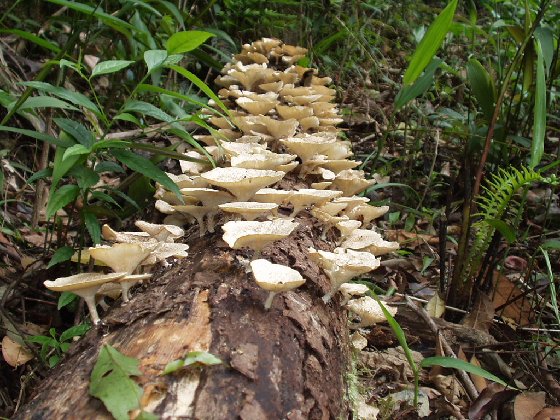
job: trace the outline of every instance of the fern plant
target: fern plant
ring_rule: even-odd
[[[473,224],[474,238],[461,273],[462,281],[467,282],[471,281],[480,268],[482,260],[488,249],[497,227],[503,226],[503,220],[512,216],[521,208],[515,197],[518,191],[536,182],[550,182],[550,179],[543,177],[539,171],[524,167],[519,170],[511,166],[508,170],[500,168],[482,188],[482,192],[477,200],[479,211],[475,216],[479,219]]]

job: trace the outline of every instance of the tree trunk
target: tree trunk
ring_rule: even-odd
[[[41,385],[33,399],[15,415],[15,419],[111,418],[100,401],[88,395],[89,378],[101,346],[107,343],[126,355],[139,359],[142,375],[136,379],[144,390],[141,407],[163,418],[228,419],[317,419],[344,418],[349,410],[345,394],[345,376],[348,358],[347,316],[340,308],[338,296],[327,306],[319,299],[329,288],[329,281],[320,270],[307,256],[307,247],[328,248],[319,240],[320,232],[306,213],[299,219],[300,227],[289,238],[275,243],[263,251],[263,257],[275,263],[288,265],[298,270],[307,280],[305,285],[294,291],[276,295],[271,310],[265,311],[263,307],[267,294],[256,285],[251,274],[247,273],[241,257],[250,258],[253,252],[233,251],[221,240],[221,232],[192,240],[188,258],[156,274],[147,286],[137,290],[129,304],[112,309],[103,319],[105,325],[93,329],[71,350],[66,359]],[[224,363],[216,366],[186,369],[162,377],[161,372],[168,362],[184,357],[186,353],[195,350],[207,351],[219,357]]]

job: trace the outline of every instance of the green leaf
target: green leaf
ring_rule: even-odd
[[[59,310],[64,307],[70,304],[79,298],[78,296],[73,293],[69,292],[62,292],[58,299],[57,308]]]
[[[47,270],[53,266],[62,262],[70,260],[70,259],[74,252],[73,248],[69,246],[64,246],[60,248],[53,254],[53,255],[47,266]]]
[[[131,65],[135,61],[125,60],[106,60],[108,61],[99,62],[93,69],[90,78],[92,78],[100,75],[113,73],[125,68]]]
[[[510,245],[516,241],[516,234],[514,230],[504,221],[500,219],[490,218],[483,220],[496,229],[508,242]]]
[[[107,194],[100,191],[92,191],[91,196],[95,199],[109,203],[117,207],[121,207],[120,206],[116,201],[114,198]]]
[[[91,374],[89,392],[92,396],[100,399],[108,410],[116,420],[129,420],[129,411],[139,407],[139,403],[143,390],[130,377],[142,375],[139,369],[139,362],[137,359],[125,356],[109,345],[105,344],[102,348],[100,352],[96,363]]]
[[[98,220],[96,216],[85,208],[82,212],[83,217],[85,225],[91,237],[95,246],[101,242],[101,228]]]
[[[130,100],[124,104],[123,111],[126,112],[136,112],[145,115],[150,116],[161,121],[168,122],[175,122],[176,119],[153,105],[149,103],[143,101],[135,100]]]
[[[61,51],[59,47],[52,43],[29,32],[17,29],[4,29],[0,31],[0,33],[12,34],[29,41],[34,43],[57,54]]]
[[[409,65],[403,77],[403,84],[406,85],[412,84],[420,75],[433,58],[435,54],[442,44],[444,39],[447,34],[452,22],[457,4],[457,0],[452,0],[430,26],[419,44],[412,57]]]
[[[37,81],[31,81],[27,82],[20,82],[19,84],[44,92],[49,93],[67,101],[77,106],[81,106],[92,111],[95,115],[100,116],[102,114],[98,107],[86,96],[78,92],[74,92],[62,87],[54,86],[48,83]]]
[[[81,144],[76,144],[65,150],[63,155],[62,157],[62,161],[64,161],[70,157],[78,155],[90,154],[91,150]]]
[[[456,358],[448,357],[436,356],[432,357],[424,358],[420,364],[421,367],[440,366],[447,368],[452,368],[465,371],[482,377],[505,386],[509,385],[498,377],[483,369],[468,362]]]
[[[68,204],[72,202],[79,196],[80,190],[77,185],[64,185],[53,192],[50,197],[48,203],[46,213],[46,218],[49,219],[59,210]]]
[[[64,118],[54,118],[53,120],[57,126],[75,139],[76,141],[89,149],[91,149],[95,141],[94,136],[85,126],[76,121]]]
[[[213,34],[208,32],[202,31],[182,31],[174,34],[170,37],[166,43],[166,48],[169,54],[176,54],[188,52],[194,50],[211,37],[216,36]]]
[[[178,359],[167,363],[162,373],[164,375],[172,373],[184,367],[185,363],[183,359]]]
[[[167,50],[148,50],[144,52],[144,59],[147,65],[148,73],[150,73],[155,69],[163,65],[168,55]]]
[[[60,342],[64,342],[75,337],[83,336],[90,328],[91,330],[91,325],[86,323],[87,324],[81,324],[71,327],[63,332],[60,336],[59,340]]]
[[[412,100],[421,95],[425,92],[432,86],[434,78],[434,74],[443,61],[435,57],[425,70],[424,74],[420,77],[411,85],[404,85],[395,98],[395,110],[398,110],[407,104]]]
[[[127,121],[132,123],[138,126],[142,126],[141,122],[133,115],[129,113],[124,112],[117,115],[112,119],[117,120]]]
[[[46,168],[39,171],[35,172],[32,176],[27,179],[26,183],[31,184],[37,180],[46,178],[52,175],[52,168]]]
[[[210,98],[229,116],[229,111],[228,109],[214,92],[200,79],[192,73],[182,67],[174,65],[168,67],[185,77],[195,85]]]
[[[108,161],[103,161],[95,165],[94,171],[98,173],[108,172],[125,173],[125,171],[121,166],[114,162]]]
[[[73,167],[69,172],[69,174],[76,178],[78,185],[82,191],[93,186],[99,182],[100,177],[95,171],[88,167],[83,165]]]
[[[549,76],[550,72],[550,68],[553,61],[554,55],[554,42],[555,42],[553,33],[551,29],[547,27],[538,27],[535,31],[535,38],[538,39],[541,45],[542,54],[545,64],[546,71],[546,75]]]
[[[13,127],[5,126],[0,125],[0,131],[10,132],[20,134],[29,137],[52,144],[59,146],[66,147],[70,147],[75,143],[70,140],[59,139],[43,133],[38,132],[33,130],[21,129]]]
[[[79,111],[79,109],[73,106],[66,102],[54,97],[49,96],[45,96],[39,95],[40,96],[30,97],[23,102],[19,108],[18,111],[40,108],[54,108],[70,110]],[[11,109],[11,106],[7,107]]]
[[[135,31],[135,27],[127,22],[104,12],[102,8],[98,4],[94,7],[79,2],[64,0],[48,0],[49,2],[60,5],[79,12],[87,16],[93,16],[95,17],[108,26],[119,32],[120,32],[128,38],[131,37],[130,31]]]
[[[170,191],[174,192],[182,202],[182,197],[178,187],[164,172],[149,160],[132,152],[125,150],[113,150],[112,152],[113,156],[132,170],[158,182]]]
[[[188,353],[184,361],[186,366],[194,364],[200,364],[209,366],[213,365],[217,365],[222,363],[222,361],[214,355],[210,353],[202,351],[193,351]]]
[[[491,121],[493,116],[496,99],[496,94],[493,80],[489,74],[479,61],[473,58],[471,58],[467,64],[467,75],[472,91],[478,102],[482,110],[482,112],[487,122]]]
[[[535,49],[537,56],[535,96],[534,113],[533,118],[534,122],[533,129],[533,139],[531,144],[530,169],[535,168],[540,162],[544,153],[544,145],[546,130],[546,119],[547,115],[546,104],[546,89],[545,72],[543,56],[540,40],[535,38]]]
[[[552,249],[556,250],[560,249],[560,240],[547,240],[549,241],[545,241],[541,246],[541,248],[546,249]]]
[[[76,155],[70,156],[63,160],[64,153],[67,149],[63,147],[57,147],[53,161],[52,188],[55,188],[62,177],[81,159],[83,159],[83,155]]]

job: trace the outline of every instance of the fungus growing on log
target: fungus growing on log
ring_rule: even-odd
[[[264,259],[252,260],[250,264],[256,283],[263,289],[270,292],[264,304],[264,310],[270,309],[274,296],[278,293],[288,291],[296,288],[305,283],[305,280],[298,271],[286,266],[278,264],[274,264]]]

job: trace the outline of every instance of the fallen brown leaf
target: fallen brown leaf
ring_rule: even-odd
[[[531,420],[543,409],[545,405],[546,392],[524,392],[521,394],[517,395],[514,401],[514,412],[515,420]]]
[[[472,309],[463,320],[462,324],[487,333],[489,332],[489,328],[492,323],[494,315],[494,308],[492,303],[488,297],[483,293],[479,293],[475,301],[475,303]]]
[[[475,401],[474,401],[469,409],[468,414],[470,420],[481,420],[491,411],[499,407],[504,403],[511,399],[515,395],[516,391],[509,389],[498,383],[491,383],[486,387]]]
[[[7,336],[4,336],[2,343],[2,355],[5,361],[11,366],[15,368],[22,365],[26,363],[33,358],[33,354],[27,349]]]

